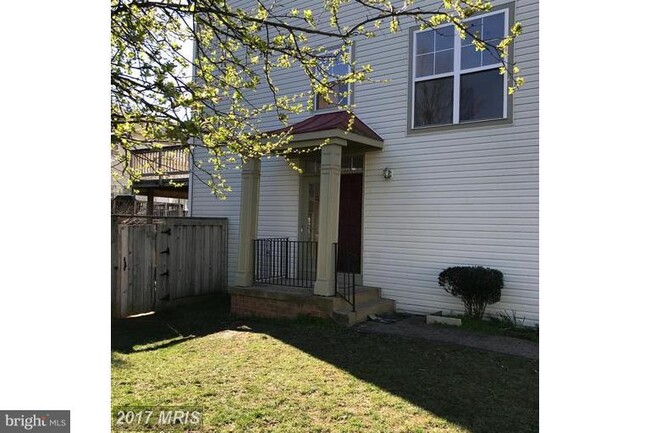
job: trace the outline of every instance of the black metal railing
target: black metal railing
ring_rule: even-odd
[[[254,239],[254,282],[286,286],[312,288],[316,279],[317,249],[317,242],[311,241],[292,241],[287,238]]]
[[[356,310],[356,295],[355,274],[359,264],[359,257],[344,247],[339,245],[338,243],[334,243],[334,257],[335,269],[334,274],[336,295],[340,296],[352,306],[352,311]]]

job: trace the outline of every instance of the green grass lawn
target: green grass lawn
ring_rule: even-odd
[[[216,299],[197,306],[180,308],[170,313],[116,321],[113,326],[112,377],[112,405],[197,405],[204,408],[204,431],[215,432],[456,432],[522,433],[538,431],[538,361],[467,348],[437,345],[419,340],[359,333],[323,321],[311,320],[281,321],[235,318],[228,313],[227,300]]]
[[[485,320],[475,319],[465,316],[455,316],[458,318],[462,319],[462,325],[459,327],[464,330],[486,334],[513,337],[532,341],[538,343],[539,341],[539,330],[534,327],[515,326],[511,323],[506,322],[493,317]],[[449,326],[436,324],[435,326]]]

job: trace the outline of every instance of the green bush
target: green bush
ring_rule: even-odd
[[[483,317],[486,306],[499,301],[501,296],[501,290],[503,286],[503,273],[494,269],[477,266],[457,266],[447,268],[440,273],[438,277],[438,283],[447,292],[463,301],[467,315],[472,318],[479,319]]]

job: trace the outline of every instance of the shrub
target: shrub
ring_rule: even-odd
[[[497,270],[478,266],[458,266],[456,267],[450,267],[444,270],[439,274],[438,281],[439,285],[443,287],[445,291],[456,297],[461,298],[464,304],[467,315],[472,318],[479,319],[483,317],[486,306],[499,301],[501,296],[501,290],[503,286],[503,273]]]

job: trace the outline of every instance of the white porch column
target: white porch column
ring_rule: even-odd
[[[254,261],[254,254],[253,241],[257,235],[260,183],[261,161],[258,159],[249,159],[242,167],[241,189],[240,202],[240,223],[238,261],[236,284],[238,286],[247,287],[252,285],[254,277],[253,273]]]
[[[338,242],[339,208],[341,166],[342,146],[347,142],[332,139],[329,144],[322,147],[321,154],[319,221],[318,243],[317,250],[317,273],[314,288],[314,294],[322,296],[335,296],[334,275],[334,255],[333,244]]]

